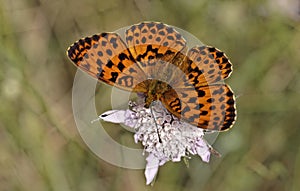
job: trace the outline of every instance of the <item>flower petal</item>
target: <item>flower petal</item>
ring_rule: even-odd
[[[196,142],[197,147],[196,148],[197,154],[201,157],[202,161],[207,162],[209,162],[210,156],[211,153],[209,148],[207,144],[204,140],[200,139]]]
[[[207,162],[208,163],[210,159],[210,153],[211,155],[210,151],[206,150],[208,151],[202,152],[200,155],[199,153],[197,154],[201,157],[202,161]]]
[[[124,123],[126,118],[125,116],[126,110],[111,110],[107,111],[100,115],[99,118],[105,121],[115,123]]]
[[[159,165],[159,159],[152,154],[150,153],[146,159],[147,161],[145,172],[146,182],[147,186],[148,185],[153,181],[158,171]]]

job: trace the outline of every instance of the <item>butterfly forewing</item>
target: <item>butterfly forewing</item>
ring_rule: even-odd
[[[126,45],[119,36],[118,34],[114,33],[102,33],[102,34],[89,37],[82,39],[75,43],[68,49],[67,53],[70,59],[81,69],[89,74],[93,77],[108,84],[125,90],[130,91],[138,84],[146,79],[145,73],[139,68],[129,51]],[[147,90],[139,89],[139,91],[145,92]]]

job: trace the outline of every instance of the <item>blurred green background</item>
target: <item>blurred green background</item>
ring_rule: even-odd
[[[56,190],[60,191],[77,190],[91,191],[96,190],[176,190],[236,191],[271,190],[278,191],[287,190],[296,191],[300,190],[300,96],[300,2],[296,0],[258,0],[232,1],[212,0],[207,1],[185,0],[103,0],[95,1],[65,0],[61,1],[31,0],[1,0],[0,5],[0,72],[1,98],[0,113],[0,191],[23,190]],[[184,163],[168,163],[160,168],[159,174],[153,187],[145,185],[144,170],[123,169],[113,166],[95,156],[83,142],[76,128],[72,111],[72,84],[76,69],[66,57],[65,52],[70,44],[82,37],[106,31],[113,31],[145,20],[159,21],[184,29],[199,38],[203,43],[217,47],[228,55],[234,66],[234,71],[228,82],[237,95],[238,121],[230,131],[220,134],[214,146],[223,156],[219,158],[213,156],[209,164],[204,164],[199,157],[192,157],[188,169]],[[133,136],[130,132],[111,134],[120,140],[131,140]],[[101,95],[102,84],[97,94],[109,98],[109,92]]]

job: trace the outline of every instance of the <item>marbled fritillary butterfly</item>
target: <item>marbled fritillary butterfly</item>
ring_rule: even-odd
[[[81,39],[69,47],[67,54],[77,67],[99,80],[108,84],[124,90],[142,93],[145,97],[145,107],[149,107],[153,100],[160,100],[168,110],[174,115],[191,124],[203,129],[219,131],[223,131],[231,128],[235,121],[236,116],[235,101],[234,95],[230,87],[222,81],[229,77],[232,71],[232,65],[224,53],[214,47],[206,46],[196,46],[188,50],[185,39],[172,27],[162,23],[152,22],[144,22],[132,26],[126,30],[125,34],[126,38],[125,43],[117,33],[102,33]]]

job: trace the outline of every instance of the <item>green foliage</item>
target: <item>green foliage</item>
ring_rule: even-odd
[[[5,0],[0,3],[0,84],[1,88],[0,125],[0,190],[86,190],[201,190],[212,191],[221,190],[226,191],[243,190],[290,190],[295,191],[300,190],[300,139],[299,128],[300,104],[299,100],[300,88],[300,44],[300,27],[299,2],[291,0],[289,4],[283,0],[248,1],[229,1],[213,0],[207,1],[185,0],[143,0],[139,1],[133,0],[88,1],[70,0],[65,1],[19,0],[13,1]],[[72,82],[76,69],[67,58],[65,54],[67,47],[77,39],[96,33],[115,30],[145,20],[153,20],[176,26],[190,32],[206,44],[212,45],[226,52],[234,66],[233,74],[227,81],[238,96],[237,102],[238,118],[236,125],[229,131],[221,134],[213,146],[224,156],[220,158],[212,157],[210,164],[204,164],[196,157],[189,161],[189,169],[183,162],[174,164],[169,163],[161,168],[153,187],[146,187],[143,170],[132,170],[115,167],[100,159],[89,150],[82,140],[77,131],[72,112]],[[116,141],[132,144],[129,132],[114,131],[106,128]],[[98,104],[110,102],[102,97]],[[96,96],[101,98],[101,88]],[[100,108],[109,108],[107,104]]]

